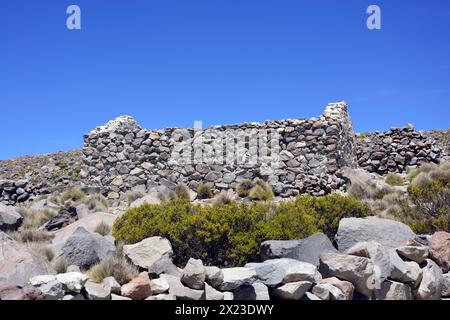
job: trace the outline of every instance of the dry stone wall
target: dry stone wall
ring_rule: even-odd
[[[301,193],[308,193],[314,195],[322,195],[345,189],[345,180],[337,173],[342,166],[357,166],[356,144],[346,102],[329,104],[320,117],[308,119],[294,119],[211,127],[205,130],[172,128],[161,130],[147,130],[140,127],[131,117],[123,116],[95,129],[84,137],[82,178],[85,183],[102,187],[110,198],[118,198],[120,194],[128,190],[143,191],[155,185],[173,186],[179,182],[185,182],[193,191],[200,182],[207,183],[216,191],[233,189],[240,180],[260,177],[269,182],[276,194],[286,197]]]

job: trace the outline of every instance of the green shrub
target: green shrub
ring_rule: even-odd
[[[251,180],[247,179],[243,179],[237,184],[236,188],[236,192],[239,196],[243,198],[249,196],[250,190],[254,187],[254,183]]]
[[[311,196],[299,196],[293,201],[284,201],[277,204],[269,202],[260,202],[238,203],[233,201],[229,203],[216,206],[202,206],[179,200],[155,205],[146,204],[128,211],[116,220],[113,227],[113,235],[118,241],[122,240],[128,243],[134,243],[152,236],[159,236],[167,238],[172,244],[174,251],[174,261],[179,265],[184,265],[190,257],[199,258],[209,265],[232,266],[237,266],[249,261],[257,261],[259,256],[259,246],[262,241],[273,239],[283,240],[304,238],[320,230],[326,233],[331,239],[335,234],[340,219],[344,217],[361,217],[369,215],[369,209],[356,200],[338,195],[333,195],[316,198]]]
[[[223,205],[230,204],[233,200],[229,194],[227,192],[223,191],[222,191],[214,197],[214,198],[211,205],[214,207],[218,207]]]
[[[75,189],[68,190],[64,192],[61,196],[61,202],[64,203],[69,200],[73,202],[77,202],[85,198],[86,196],[86,195],[82,190],[78,188],[73,188]]]
[[[396,174],[390,173],[386,176],[385,181],[386,183],[392,186],[402,186],[404,183],[404,179],[400,176]]]
[[[197,187],[197,195],[198,199],[210,199],[213,195],[211,188],[208,184],[202,183],[200,183]]]
[[[261,179],[256,179],[255,183],[253,187],[250,191],[248,196],[253,200],[270,200],[274,198],[274,196],[273,192],[271,188],[266,182]]]

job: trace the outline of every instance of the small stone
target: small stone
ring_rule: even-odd
[[[121,289],[122,296],[130,298],[133,300],[143,300],[148,297],[152,295],[152,292],[149,278],[147,272],[142,272],[139,276],[135,278],[128,283],[122,286]]]
[[[181,281],[190,288],[200,290],[204,288],[205,277],[205,269],[201,260],[197,259],[190,258],[185,267],[182,276]]]
[[[418,263],[423,263],[421,262],[425,261],[428,256],[428,247],[422,246],[403,246],[396,249],[398,254],[402,257],[414,261]]]
[[[215,288],[219,286],[223,281],[223,273],[221,269],[217,267],[213,266],[205,266],[205,273],[206,277],[205,278],[206,282],[210,284],[211,286]]]
[[[111,289],[108,285],[95,283],[91,281],[87,281],[84,288],[86,292],[87,296],[89,300],[110,300],[111,294]]]
[[[280,299],[285,300],[300,300],[304,295],[311,287],[312,286],[312,282],[306,281],[299,281],[297,282],[293,282],[285,284],[272,290],[273,295]]]
[[[167,292],[169,289],[169,284],[165,278],[163,277],[156,279],[152,279],[150,282],[150,284],[152,291],[153,294],[161,294]]]

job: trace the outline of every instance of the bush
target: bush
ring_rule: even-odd
[[[25,229],[33,229],[38,228],[58,214],[58,212],[54,210],[47,208],[39,210],[33,210],[29,208],[25,207],[19,207],[18,212],[22,215],[24,219],[22,227]]]
[[[101,283],[104,279],[113,275],[114,269],[114,265],[115,263],[114,258],[110,257],[106,257],[108,258],[104,259],[90,269],[88,273],[88,276],[90,280],[96,283]]]
[[[249,195],[250,199],[255,200],[270,200],[274,198],[274,196],[273,192],[271,188],[266,182],[261,179],[256,179],[255,183],[252,189],[250,190]]]
[[[127,201],[129,205],[133,203],[135,201],[143,197],[144,195],[142,193],[133,191],[127,191],[125,195],[127,199]]]
[[[210,199],[213,195],[211,188],[208,184],[202,183],[200,183],[197,187],[197,195],[198,199]]]
[[[69,200],[73,202],[77,202],[85,198],[86,196],[86,195],[81,189],[77,188],[69,190],[68,190],[64,192],[61,196],[61,203],[64,203]]]
[[[243,179],[237,184],[236,188],[236,192],[239,196],[243,198],[249,196],[250,190],[254,187],[254,183],[251,180],[247,179]]]
[[[39,254],[46,260],[50,262],[53,258],[54,257],[54,253],[51,247],[41,242],[30,242],[26,244],[33,250]]]
[[[109,234],[111,230],[111,227],[109,225],[102,221],[102,222],[98,224],[95,228],[94,232],[95,232],[103,236],[105,236]]]
[[[16,241],[23,242],[42,242],[47,241],[53,238],[54,236],[53,234],[45,230],[41,230],[32,228],[26,228],[22,227],[21,229],[17,231],[10,234]]]
[[[90,211],[95,212],[107,212],[109,207],[109,205],[108,201],[104,196],[100,194],[95,194],[97,195],[93,195],[83,198],[82,204],[83,203],[87,206]]]
[[[59,259],[58,257],[54,263],[54,268],[57,274],[64,273],[66,273],[68,266],[69,268],[69,264],[68,262],[65,258],[59,257]]]
[[[396,174],[390,173],[386,176],[385,181],[386,183],[392,186],[402,186],[404,183],[404,179],[400,176]]]
[[[174,251],[174,261],[179,265],[184,265],[190,257],[202,259],[207,265],[232,266],[237,266],[249,261],[257,261],[259,256],[259,246],[262,241],[272,239],[286,240],[304,238],[320,230],[326,233],[331,239],[335,234],[340,219],[344,217],[361,217],[369,215],[369,209],[356,200],[338,195],[318,197],[300,196],[293,201],[284,201],[277,204],[269,202],[261,202],[239,203],[233,201],[229,203],[216,206],[204,206],[194,205],[185,201],[166,202],[159,205],[146,204],[128,211],[116,220],[113,227],[113,235],[118,241],[122,240],[128,243],[134,243],[152,236],[159,236],[167,238],[172,244]]]
[[[177,199],[188,201],[190,201],[190,195],[189,188],[183,183],[178,183],[176,186],[174,191]]]
[[[214,207],[218,207],[223,205],[230,204],[233,200],[229,194],[227,192],[223,191],[221,192],[215,196],[212,202],[212,206]]]

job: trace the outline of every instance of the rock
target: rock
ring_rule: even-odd
[[[81,203],[76,206],[76,210],[78,219],[80,219],[88,217],[91,213],[89,209],[86,204]]]
[[[90,300],[110,300],[111,296],[111,287],[107,284],[101,284],[95,283],[91,281],[87,281],[85,285],[85,289],[87,297]]]
[[[206,283],[205,284],[205,299],[208,300],[213,300],[217,301],[224,300],[224,294],[221,292],[215,289]]]
[[[410,286],[406,284],[388,280],[383,282],[380,289],[374,291],[376,300],[412,300],[412,295]]]
[[[60,300],[64,297],[65,293],[65,291],[62,284],[58,281],[57,280],[53,280],[46,283],[44,283],[38,286],[38,288],[43,294],[45,298],[43,299],[48,300]]]
[[[305,300],[312,301],[321,300],[323,299],[321,299],[315,295],[310,292],[306,292],[303,298]]]
[[[157,294],[159,295],[151,296],[145,299],[146,300],[162,301],[169,300],[176,300],[176,297],[174,295],[170,294]]]
[[[111,300],[132,300],[132,299],[125,297],[115,294],[111,294]]]
[[[43,284],[50,283],[48,282],[56,281],[56,275],[40,275],[30,278],[29,282],[32,286],[37,287]]]
[[[309,263],[287,258],[277,259],[267,260],[261,263],[249,263],[245,265],[245,267],[255,271],[259,280],[269,286],[276,286],[282,283],[283,284],[291,282],[304,281],[316,282],[321,280],[321,276],[317,269],[317,267]]]
[[[386,280],[391,274],[393,267],[390,261],[390,257],[388,249],[373,241],[367,242],[361,242],[356,244],[346,251],[345,253],[351,255],[369,258],[372,262],[374,266],[375,270],[380,277],[380,281]]]
[[[421,263],[427,259],[428,255],[428,247],[422,246],[403,246],[396,249],[397,253],[402,257],[416,262]]]
[[[65,260],[70,264],[76,265],[84,269],[88,269],[102,260],[108,257],[114,256],[116,248],[113,243],[106,238],[96,233],[90,233],[82,227],[78,227],[75,231],[62,245],[60,249],[56,248],[57,252],[57,257],[66,259]]]
[[[317,285],[313,287],[312,292],[313,294],[323,300],[346,300],[346,298],[342,291],[338,288],[328,283],[324,283],[320,284],[317,284]]]
[[[74,220],[77,219],[77,212],[75,207],[70,207],[66,209],[65,209],[60,212],[54,217],[42,226],[44,228],[49,231],[53,231],[54,230],[59,229],[69,224]]]
[[[443,275],[443,279],[442,292],[441,296],[444,297],[450,297],[450,274],[448,273]]]
[[[391,264],[393,268],[389,279],[410,284],[414,288],[419,285],[422,278],[422,271],[420,267],[416,262],[412,261],[406,262],[402,260],[394,249],[390,249],[389,252]]]
[[[179,278],[181,278],[182,274],[182,270],[181,270],[173,264],[172,259],[165,255],[150,265],[147,270],[149,274],[149,276],[153,278],[158,277],[162,274],[167,274],[175,276]]]
[[[173,252],[172,247],[170,243],[167,239],[160,237],[151,237],[143,240],[135,244],[130,245],[126,245],[123,247],[124,255],[136,266],[142,269],[147,269],[163,257],[171,258]]]
[[[251,284],[247,284],[240,286],[234,290],[234,299],[237,300],[254,300],[258,301],[261,300],[270,300],[269,294],[268,287],[262,283],[258,282],[256,282]]]
[[[30,205],[30,209],[37,211],[39,211],[49,209],[53,210],[58,211],[60,210],[60,206],[52,202],[47,199],[41,199],[41,200],[34,202]]]
[[[15,285],[8,285],[6,286],[0,286],[0,300],[41,300],[46,299],[44,295],[39,289],[34,287],[30,285],[21,286]]]
[[[88,279],[89,278],[85,275],[81,273],[77,272],[71,272],[67,273],[57,274],[56,277],[57,281],[61,283],[62,284],[65,291],[70,292],[75,292],[79,293],[83,288]]]
[[[276,288],[273,288],[271,291],[273,295],[279,299],[286,300],[300,300],[311,287],[313,282],[305,281],[294,282],[288,283]]]
[[[205,279],[208,284],[215,288],[219,286],[223,281],[223,273],[220,268],[213,266],[205,266]]]
[[[330,284],[337,288],[341,291],[344,296],[344,300],[353,300],[354,286],[351,282],[341,280],[335,277],[330,277],[332,278],[327,278],[320,280],[318,284]]]
[[[114,277],[111,276],[109,277],[104,278],[101,284],[110,288],[111,293],[113,293],[119,295],[121,294],[121,287],[120,285]]]
[[[97,226],[102,223],[112,227],[113,224],[117,216],[109,213],[97,212],[93,213],[90,213],[89,216],[80,219],[68,225],[61,229],[54,232],[54,237],[51,241],[55,251],[58,251],[62,244],[79,228],[77,227],[82,227],[90,233],[94,233]]]
[[[223,292],[224,296],[224,299],[222,300],[226,301],[230,301],[234,300],[234,296],[233,292]]]
[[[253,283],[257,278],[257,273],[253,270],[249,268],[241,267],[237,267],[233,268],[226,268],[222,269],[223,277],[223,283],[219,286],[219,290],[226,291],[230,291],[235,289],[243,285],[249,285]]]
[[[81,272],[81,270],[78,266],[74,265],[71,265],[67,267],[66,272]]]
[[[336,252],[336,250],[331,242],[325,234],[319,232],[307,238],[300,240],[271,240],[263,242],[260,247],[260,251],[261,259],[264,260],[280,258],[289,258],[310,263],[317,266],[319,265],[319,258],[321,253],[326,252]]]
[[[441,268],[433,261],[427,258],[426,264],[422,269],[423,276],[420,284],[417,289],[413,292],[416,299],[421,300],[438,300],[441,298],[443,282],[443,276]]]
[[[152,295],[150,280],[148,276],[147,272],[141,272],[139,276],[135,278],[126,284],[121,287],[121,292],[122,296],[130,298],[133,300],[143,300],[148,297]]]
[[[321,273],[324,277],[334,277],[351,282],[355,287],[356,291],[370,298],[372,294],[372,290],[381,286],[381,282],[374,272],[374,265],[368,258],[342,254],[330,253],[323,253],[321,256],[321,263],[319,269]]]
[[[198,290],[192,289],[187,287],[182,284],[180,278],[170,275],[160,275],[165,278],[169,284],[169,294],[175,296],[177,300],[205,300],[205,290]]]
[[[429,242],[429,253],[430,259],[434,260],[442,269],[444,273],[448,272],[450,267],[450,233],[445,232],[441,231],[442,232],[435,232],[432,236]]]
[[[45,274],[54,274],[55,272],[47,262],[42,257],[27,246],[16,241],[6,234],[0,231],[0,286],[12,285],[21,286],[28,284],[29,279],[35,276]]]
[[[82,294],[66,294],[63,298],[62,300],[72,300],[77,301],[86,300]]]
[[[132,208],[136,208],[144,204],[144,203],[153,204],[160,204],[161,202],[161,200],[160,200],[157,192],[152,192],[147,194],[146,194],[142,197],[132,202],[129,207]]]
[[[169,284],[166,279],[167,278],[162,277],[157,279],[152,279],[150,282],[150,284],[152,291],[153,294],[159,294],[166,293],[169,289]]]
[[[14,231],[16,230],[22,225],[23,221],[23,217],[17,212],[15,207],[11,206],[7,206],[3,204],[0,201],[0,231]]]
[[[396,248],[402,245],[406,241],[414,238],[415,235],[410,228],[406,225],[397,221],[375,217],[369,217],[365,218],[341,218],[336,236],[339,251],[344,252],[359,242],[375,241],[383,246],[390,248]]]
[[[185,267],[183,271],[182,277],[181,279],[182,283],[193,289],[197,289],[200,290],[204,288],[205,277],[205,269],[201,260],[197,259],[190,258]]]

